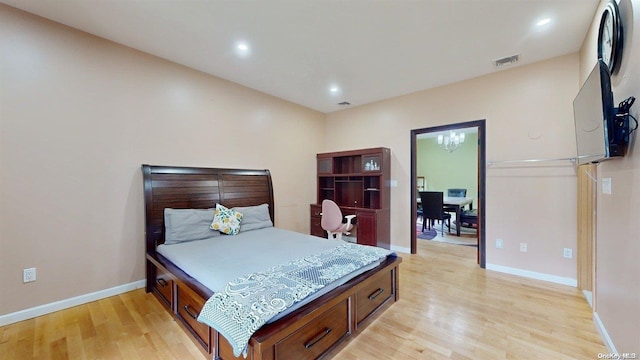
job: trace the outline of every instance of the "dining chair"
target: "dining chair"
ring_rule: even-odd
[[[443,192],[429,191],[424,191],[419,193],[421,201],[423,221],[422,230],[424,232],[427,221],[429,222],[429,229],[431,228],[434,220],[439,220],[442,222],[441,231],[444,235],[444,220],[447,220],[447,226],[450,233],[451,229],[451,214],[445,212],[443,206],[443,200],[444,196]]]

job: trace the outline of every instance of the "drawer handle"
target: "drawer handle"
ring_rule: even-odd
[[[195,320],[197,319],[197,315],[191,312],[189,305],[185,305],[183,308],[186,313]]]
[[[384,289],[382,288],[378,288],[377,290],[368,296],[368,298],[370,301],[375,299],[377,297],[384,292]]]
[[[162,278],[158,278],[157,281],[158,284],[163,287],[165,287],[169,284]]]
[[[321,333],[316,336],[308,342],[305,344],[305,348],[309,349],[310,348],[327,336],[332,330],[331,328],[325,328],[325,330]]]

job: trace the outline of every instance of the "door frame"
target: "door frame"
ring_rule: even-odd
[[[417,254],[417,241],[416,230],[417,214],[416,210],[417,198],[416,194],[417,182],[417,136],[421,134],[446,131],[474,127],[478,128],[477,161],[478,187],[477,191],[478,227],[478,242],[477,261],[481,268],[485,268],[486,262],[485,209],[486,177],[486,119],[464,122],[411,130],[411,203],[411,254]]]

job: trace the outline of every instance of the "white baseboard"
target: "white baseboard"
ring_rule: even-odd
[[[145,279],[138,281],[91,293],[46,304],[0,316],[0,326],[2,326],[29,319],[87,303],[145,287],[146,283]]]
[[[590,307],[593,309],[593,305],[592,292],[590,291],[584,290],[582,291]]]
[[[405,253],[410,254],[411,252],[410,248],[395,246],[392,245],[391,248],[392,251]]]
[[[525,270],[492,264],[486,264],[486,269],[515,275],[519,276],[551,282],[570,286],[577,287],[577,279],[568,278]]]
[[[604,325],[596,312],[593,313],[593,318],[597,328],[606,346],[610,353],[614,354],[618,354],[618,352]]]

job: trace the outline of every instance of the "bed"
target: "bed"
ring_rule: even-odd
[[[189,267],[189,263],[177,258],[172,261],[161,253],[166,240],[165,209],[210,209],[220,203],[228,208],[266,206],[270,220],[274,222],[274,202],[271,175],[268,170],[255,170],[142,165],[145,207],[146,290],[155,296],[201,348],[202,352],[215,359],[244,359],[244,355],[234,356],[234,348],[228,340],[217,331],[197,320],[207,300],[220,293],[211,289],[211,283]],[[313,359],[333,356],[348,339],[356,335],[371,319],[398,300],[398,283],[400,258],[392,254],[370,265],[365,271],[306,302],[282,316],[261,326],[250,338],[246,349],[246,359],[260,360],[287,359]],[[255,231],[266,239],[269,232],[280,231],[274,228]],[[253,252],[248,251],[238,261],[250,259]],[[297,234],[304,237],[311,235]]]

